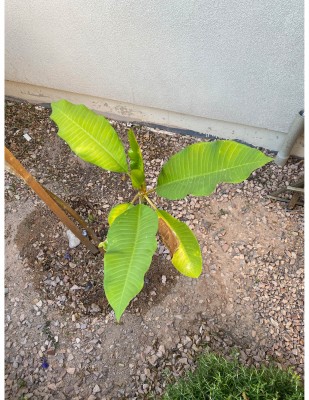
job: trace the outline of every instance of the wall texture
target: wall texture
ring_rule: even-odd
[[[295,115],[303,106],[303,0],[254,0],[250,1],[238,0],[158,0],[154,2],[143,2],[136,0],[72,0],[48,2],[44,0],[6,1],[5,51],[6,80],[77,93],[209,119],[229,122],[286,133]]]

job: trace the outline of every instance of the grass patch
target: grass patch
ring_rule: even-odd
[[[237,360],[229,361],[222,357],[212,353],[208,353],[203,355],[199,358],[196,370],[187,374],[185,378],[181,379],[174,384],[168,387],[162,400],[191,400],[195,399],[206,400],[300,400],[304,399],[304,389],[300,377],[291,370],[284,371],[276,367],[263,367],[259,368],[242,366]]]

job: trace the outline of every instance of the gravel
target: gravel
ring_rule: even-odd
[[[100,256],[94,257],[82,244],[70,250],[65,228],[27,186],[9,173],[5,177],[6,218],[5,328],[6,332],[5,373],[6,398],[61,399],[89,400],[122,398],[144,399],[149,392],[160,398],[166,385],[189,370],[194,370],[196,357],[207,347],[229,357],[234,353],[244,364],[257,366],[273,362],[282,367],[292,366],[303,377],[303,310],[304,306],[303,207],[288,211],[285,204],[268,199],[267,195],[279,188],[298,180],[303,173],[303,161],[292,156],[283,168],[272,163],[255,172],[247,181],[236,185],[220,184],[213,196],[202,198],[188,196],[185,200],[168,202],[153,196],[157,204],[185,222],[193,229],[200,243],[204,260],[203,273],[197,281],[179,275],[170,264],[170,254],[160,243],[142,291],[125,312],[120,324],[116,324],[114,315],[105,298],[102,286],[103,266]],[[67,201],[83,217],[103,241],[106,235],[106,222],[109,209],[115,204],[132,198],[134,194],[127,181],[118,181],[118,175],[102,172],[97,168],[81,162],[55,134],[56,128],[49,119],[50,109],[9,100],[6,104],[6,145],[38,181]],[[170,155],[198,139],[136,125],[135,130],[143,152],[149,185],[154,185],[161,166]],[[112,121],[125,144],[129,124]],[[25,132],[32,137],[30,141],[24,138]]]

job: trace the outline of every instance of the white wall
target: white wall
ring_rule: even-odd
[[[6,80],[112,100],[203,118],[207,121],[218,120],[280,132],[287,132],[295,114],[303,108],[303,0],[247,0],[159,0],[155,1],[119,0],[52,0],[11,0],[6,2],[5,55],[6,66],[5,70]]]

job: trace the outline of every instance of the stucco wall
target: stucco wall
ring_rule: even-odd
[[[251,1],[235,0],[158,0],[154,2],[131,0],[60,0],[27,0],[21,1],[11,0],[6,2],[5,53],[5,74],[7,80],[151,107],[199,117],[236,123],[278,131],[287,132],[295,114],[303,108],[303,0],[255,0]]]

